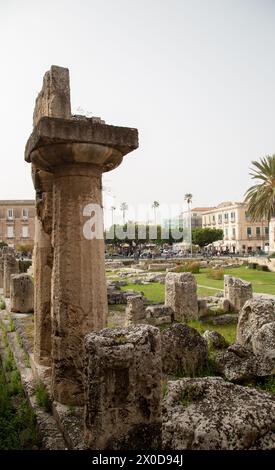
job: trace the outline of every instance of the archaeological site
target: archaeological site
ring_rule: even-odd
[[[72,114],[69,69],[53,65],[44,76],[42,88],[36,99],[33,117],[33,129],[25,147],[25,159],[29,166],[35,192],[35,236],[31,264],[25,269],[14,248],[5,245],[0,249],[1,329],[1,355],[3,364],[10,363],[10,369],[4,366],[7,381],[11,380],[9,371],[16,371],[35,421],[39,448],[51,450],[180,450],[275,450],[275,296],[255,293],[251,282],[242,279],[233,273],[249,268],[246,260],[229,257],[207,261],[197,255],[195,271],[188,258],[162,259],[106,258],[103,231],[102,174],[122,165],[125,157],[139,147],[138,129],[107,124],[100,118]],[[224,272],[224,285],[217,288],[210,286],[202,293],[198,270],[214,273]],[[161,298],[155,298],[152,292],[158,292]]]

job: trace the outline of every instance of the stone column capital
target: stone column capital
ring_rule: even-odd
[[[114,169],[121,163],[125,155],[138,147],[138,133],[136,129],[108,125],[100,123],[95,123],[91,118],[75,119],[77,118],[65,119],[49,117],[43,117],[36,125],[26,145],[25,154],[25,159],[33,164],[39,169],[46,171],[55,173],[56,168],[63,167],[73,164],[82,164],[91,165],[98,169],[101,173]]]

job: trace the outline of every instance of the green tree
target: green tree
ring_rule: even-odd
[[[201,247],[205,246],[218,240],[222,240],[223,238],[223,231],[222,229],[200,228],[196,228],[192,230],[192,239],[193,243],[198,245]]]
[[[265,218],[269,221],[275,214],[275,155],[262,157],[259,162],[255,161],[251,162],[253,166],[250,173],[253,179],[260,181],[248,189],[245,194],[245,201],[248,205],[248,212],[253,222]]]

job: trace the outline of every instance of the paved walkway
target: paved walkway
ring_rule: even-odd
[[[271,294],[263,293],[253,293],[253,296],[256,297],[263,297],[275,300],[275,295]],[[218,291],[223,291],[223,289],[221,289],[204,285],[197,284],[197,287],[204,288],[211,290]]]

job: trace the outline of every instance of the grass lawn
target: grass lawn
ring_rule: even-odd
[[[259,271],[251,269],[247,269],[246,267],[240,267],[238,268],[224,269],[225,274],[228,274],[242,279],[248,281],[252,283],[253,291],[259,293],[275,294],[275,273]],[[219,289],[223,289],[223,280],[215,280],[207,278],[206,270],[202,269],[200,274],[195,275],[197,283],[203,286],[212,287]]]
[[[230,344],[234,343],[236,338],[236,330],[237,324],[220,325],[204,324],[200,323],[198,320],[194,320],[189,322],[188,321],[188,325],[194,328],[201,334],[203,334],[206,330],[215,331],[216,331],[223,335],[227,342]]]

